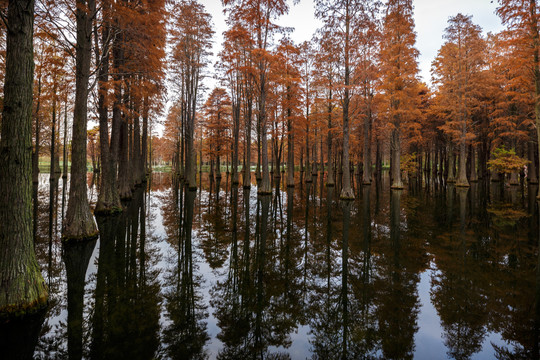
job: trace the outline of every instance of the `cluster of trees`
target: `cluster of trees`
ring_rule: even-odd
[[[91,132],[90,151],[101,174],[100,189],[95,214],[110,214],[122,210],[120,199],[129,199],[135,186],[144,182],[148,164],[151,118],[161,110],[166,59],[177,96],[168,116],[162,149],[169,149],[175,173],[184,178],[189,189],[196,189],[197,152],[200,171],[205,160],[219,177],[223,157],[230,163],[233,183],[239,183],[241,162],[244,187],[251,185],[251,165],[255,157],[259,194],[271,194],[270,176],[287,169],[287,186],[295,186],[295,167],[298,163],[303,181],[326,171],[328,186],[341,185],[341,199],[354,199],[351,183],[355,172],[364,184],[370,184],[389,158],[393,188],[403,188],[403,176],[420,180],[436,177],[463,187],[480,178],[498,179],[501,173],[508,173],[512,184],[527,173],[529,182],[538,182],[538,148],[540,133],[540,42],[537,1],[500,0],[499,14],[507,29],[485,37],[469,16],[459,14],[450,18],[442,46],[432,66],[433,84],[431,88],[419,81],[412,1],[316,0],[316,15],[324,24],[309,43],[295,44],[276,20],[290,10],[286,0],[222,0],[229,23],[219,61],[220,88],[213,89],[203,109],[199,109],[202,82],[213,34],[210,15],[197,0],[142,0],[39,0],[4,0],[0,2],[1,78],[3,82],[0,172],[0,247],[7,249],[1,262],[0,283],[0,309],[19,309],[47,297],[33,254],[31,229],[32,179],[36,182],[40,155],[48,154],[51,160],[51,182],[60,168],[60,152],[63,148],[63,174],[67,176],[70,155],[69,201],[63,226],[64,240],[94,238],[98,231],[87,198],[88,118],[99,125]],[[27,272],[12,271],[24,262]],[[171,50],[165,58],[167,40]]]
[[[302,181],[311,181],[311,175],[327,171],[327,185],[334,186],[338,174],[342,199],[352,199],[351,180],[356,171],[362,184],[370,184],[386,163],[390,165],[393,188],[403,188],[405,180],[413,177],[419,180],[434,178],[465,187],[481,178],[499,181],[501,174],[507,173],[510,184],[518,184],[520,175],[535,184],[538,180],[538,136],[540,76],[536,1],[501,1],[498,13],[507,28],[499,33],[484,35],[471,16],[460,14],[450,17],[443,36],[445,40],[432,64],[431,87],[419,80],[412,0],[389,0],[385,4],[375,1],[316,1],[316,15],[324,24],[309,43],[296,44],[289,38],[289,30],[276,25],[275,20],[288,11],[287,1],[223,1],[229,25],[218,61],[220,86],[212,90],[202,109],[198,111],[200,164],[208,162],[212,173],[221,171],[220,164],[225,157],[230,164],[234,183],[238,183],[239,162],[243,165],[243,185],[249,187],[251,182],[251,163],[256,163],[256,178],[261,181],[258,190],[262,195],[269,192],[269,176],[287,170],[287,184],[293,187],[295,166],[299,168]],[[165,136],[176,150],[170,156],[187,165],[195,155],[196,149],[189,151],[183,140],[192,141],[186,131],[191,120],[183,120],[190,104],[180,99],[170,112]],[[183,168],[178,167],[177,173],[184,175]],[[206,38],[196,43],[202,47]]]
[[[36,188],[40,156],[50,155],[52,185],[59,170],[60,133],[58,124],[63,117],[63,170],[65,179],[70,174],[69,198],[62,231],[63,241],[94,239],[98,232],[87,194],[88,146],[92,157],[94,170],[100,170],[100,192],[94,213],[108,215],[122,210],[121,199],[130,199],[135,187],[145,181],[150,118],[159,111],[164,85],[167,8],[165,0],[130,1],[94,0],[56,1],[10,0],[1,2],[3,50],[1,74],[4,82],[1,144],[2,190],[3,197],[0,207],[0,246],[4,249],[0,273],[0,313],[19,314],[44,303],[47,293],[35,260],[32,236],[32,179]],[[89,131],[89,120],[99,125]]]

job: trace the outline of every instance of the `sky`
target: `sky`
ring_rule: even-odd
[[[442,37],[448,18],[459,13],[472,16],[473,22],[481,27],[485,33],[501,31],[503,27],[495,11],[497,7],[497,0],[413,0],[417,39],[416,47],[420,51],[419,62],[420,75],[425,83],[429,83],[431,63],[444,41]],[[289,0],[290,10],[288,14],[277,21],[279,25],[296,28],[291,36],[294,41],[298,43],[309,40],[315,32],[322,24],[314,15],[314,0],[300,0],[297,5],[292,5],[292,0]],[[220,51],[223,38],[222,34],[227,28],[221,0],[200,0],[212,16],[216,33],[214,37],[214,46],[213,51],[215,55]],[[207,86],[212,87],[215,82],[207,80]]]

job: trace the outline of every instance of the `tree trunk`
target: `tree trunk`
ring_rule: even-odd
[[[470,170],[470,181],[473,182],[477,182],[478,180],[476,165],[476,152],[474,147],[472,145],[471,147],[471,151]]]
[[[463,139],[460,144],[459,161],[459,174],[458,178],[456,182],[456,186],[461,187],[470,187],[467,177],[466,161],[467,157],[466,144],[464,139]]]
[[[27,314],[45,305],[48,297],[47,290],[35,257],[32,228],[32,94],[34,65],[32,36],[33,32],[34,0],[9,0],[7,17],[10,29],[7,33],[6,67],[4,89],[4,104],[2,116],[0,148],[0,225],[0,295],[0,315],[5,316],[15,316]]]
[[[287,110],[288,119],[287,128],[288,133],[287,140],[287,187],[295,187],[294,178],[294,136],[291,119],[292,113],[291,109],[289,107]],[[289,99],[290,101],[290,94],[288,94]]]
[[[529,183],[532,184],[538,184],[538,171],[536,167],[536,159],[535,152],[536,150],[533,141],[529,141],[528,144],[528,156],[530,163],[528,169],[528,175],[527,173]]]
[[[98,232],[88,201],[86,177],[87,169],[87,156],[86,152],[87,138],[87,111],[89,78],[90,74],[91,52],[92,21],[96,10],[95,0],[77,0],[76,18],[77,30],[76,61],[76,88],[73,121],[71,167],[71,174],[68,205],[62,235],[65,240],[93,238],[97,236]]]
[[[41,94],[42,86],[41,72],[38,79],[38,90],[36,107],[35,118],[35,143],[34,152],[32,158],[32,178],[34,183],[38,183],[39,169],[39,163],[40,141],[41,124],[40,117]]]
[[[246,102],[247,112],[246,110],[245,121],[246,131],[245,138],[246,136],[245,153],[245,166],[243,170],[244,172],[243,183],[243,187],[246,189],[251,187],[251,136],[252,114],[252,100],[248,99]]]
[[[146,183],[146,175],[148,171],[148,159],[147,161],[148,153],[148,122],[149,110],[148,97],[146,96],[143,103],[143,116],[141,150],[141,181]]]
[[[238,168],[239,156],[239,139],[240,117],[240,100],[237,96],[236,103],[233,107],[233,143],[232,166],[232,184],[235,185],[239,184]]]
[[[122,210],[117,187],[116,175],[115,173],[116,169],[111,158],[111,154],[109,140],[107,100],[106,99],[109,68],[109,48],[106,44],[109,38],[110,30],[108,21],[104,20],[102,32],[102,42],[104,46],[102,50],[102,57],[101,65],[98,71],[98,106],[99,128],[100,146],[101,168],[101,179],[100,190],[95,210],[95,214],[104,214],[117,212]]]
[[[401,178],[400,159],[401,151],[401,147],[399,129],[392,129],[391,142],[391,164],[392,182],[391,189],[403,189],[403,183]]]
[[[372,109],[368,108],[367,115],[364,120],[364,142],[363,165],[363,177],[362,182],[366,185],[371,184],[371,174],[372,170],[371,159],[371,131],[372,115],[371,110]]]
[[[453,145],[451,142],[448,147],[447,162],[447,182],[450,183],[454,183],[456,182],[455,171],[455,157],[453,149]]]

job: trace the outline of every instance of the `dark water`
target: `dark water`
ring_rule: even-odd
[[[198,192],[183,191],[167,174],[154,174],[145,189],[138,189],[123,215],[98,220],[99,240],[63,247],[59,239],[62,214],[62,178],[50,203],[48,176],[40,177],[36,251],[50,291],[50,307],[40,325],[26,327],[27,346],[12,341],[11,345],[27,355],[35,345],[33,358],[108,359],[356,359],[360,358],[417,359],[474,359],[513,358],[539,359],[540,294],[539,213],[533,195],[537,188],[518,187],[506,188],[498,184],[474,184],[469,190],[434,186],[391,192],[386,178],[377,185],[355,188],[355,202],[340,202],[335,188],[325,188],[320,178],[292,189],[281,186],[272,196],[257,197],[255,186],[250,190],[232,187],[227,176],[219,182],[202,181]],[[97,190],[90,178],[91,197],[95,202]]]

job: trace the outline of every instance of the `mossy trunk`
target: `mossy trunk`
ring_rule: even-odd
[[[34,62],[33,64],[33,38],[34,0],[10,0],[8,7],[8,21],[11,29],[7,33],[6,72],[4,87],[4,106],[2,114],[0,149],[0,250],[0,317],[8,317],[26,314],[46,304],[48,293],[35,257],[33,237],[32,212],[32,95]]]

